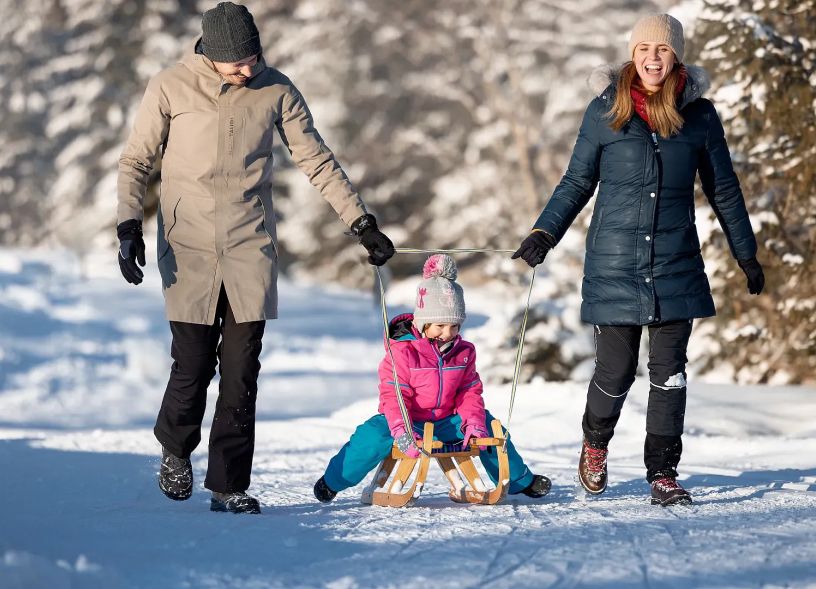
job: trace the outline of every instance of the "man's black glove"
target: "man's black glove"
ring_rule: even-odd
[[[764,273],[760,264],[755,257],[743,260],[738,260],[738,264],[745,274],[747,278],[747,286],[750,294],[757,295],[761,293],[764,287],[765,281]]]
[[[394,255],[395,251],[392,241],[378,229],[375,217],[369,213],[360,217],[353,222],[350,227],[352,234],[358,237],[361,244],[365,247],[369,254],[368,260],[371,265],[381,266]]]
[[[556,244],[555,238],[549,234],[543,231],[535,230],[522,242],[519,248],[511,257],[512,260],[521,257],[531,268],[543,262],[547,254]]]
[[[141,283],[143,279],[143,273],[137,265],[145,266],[145,246],[142,234],[142,224],[140,220],[132,219],[119,224],[117,227],[117,233],[120,243],[118,258],[121,273],[128,282],[137,285]]]

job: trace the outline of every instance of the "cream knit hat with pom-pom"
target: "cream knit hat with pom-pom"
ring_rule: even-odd
[[[462,287],[455,281],[457,277],[457,269],[455,261],[450,256],[443,254],[436,254],[429,257],[423,268],[423,279],[417,287],[417,293],[414,314],[414,323],[421,331],[424,325],[431,323],[448,323],[461,325],[466,317],[464,300]]]

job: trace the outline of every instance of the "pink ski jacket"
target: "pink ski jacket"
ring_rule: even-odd
[[[457,336],[450,348],[441,354],[433,341],[423,338],[413,324],[413,314],[402,314],[391,320],[389,327],[392,351],[402,394],[412,421],[436,421],[454,414],[461,415],[463,432],[468,425],[484,426],[486,417],[483,396],[483,387],[475,366],[476,355],[474,345]],[[396,395],[391,359],[386,351],[386,356],[379,365],[380,395],[379,412],[385,415],[391,432],[403,424]]]

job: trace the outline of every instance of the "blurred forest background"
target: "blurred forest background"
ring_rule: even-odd
[[[759,258],[768,277],[765,294],[751,297],[710,208],[700,196],[696,218],[719,316],[698,324],[690,352],[692,369],[701,374],[738,382],[801,383],[816,380],[816,0],[557,1],[535,0],[246,0],[260,30],[266,61],[291,77],[307,98],[319,130],[398,247],[474,247],[516,249],[565,170],[584,108],[592,96],[585,82],[595,67],[625,61],[628,32],[641,14],[668,11],[685,23],[687,63],[704,66],[713,80],[709,96],[720,112],[760,246]],[[200,15],[216,1],[124,0],[1,0],[0,39],[0,245],[69,248],[80,256],[102,247],[114,251],[117,159],[148,78],[190,50],[200,27]],[[373,282],[360,248],[279,146],[277,150],[276,201],[283,263],[289,275],[299,280],[325,281],[368,290]],[[593,200],[538,273],[523,378],[540,375],[549,380],[581,377],[592,354],[591,335],[578,319],[584,240]],[[488,376],[501,380],[511,376],[516,332],[528,274],[504,257],[471,255],[458,258],[465,282],[503,285],[518,308],[492,343],[496,364]],[[389,266],[395,280],[416,275],[418,259],[398,255]],[[148,215],[155,211],[155,185]],[[148,232],[155,233],[155,221],[147,220]]]

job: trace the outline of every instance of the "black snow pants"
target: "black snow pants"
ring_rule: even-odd
[[[218,303],[214,325],[203,325],[171,321],[172,341],[171,353],[173,360],[170,376],[154,429],[155,436],[170,453],[183,458],[189,457],[201,440],[201,427],[206,405],[207,387],[214,376],[217,363],[220,371],[220,386],[210,435],[208,468],[204,486],[210,490],[222,493],[244,491],[249,487],[254,448],[257,383],[260,367],[259,357],[265,321],[236,323],[223,286]]]
[[[649,325],[649,358],[648,367],[650,388],[647,411],[644,457],[649,482],[665,476],[676,477],[682,450],[682,441],[686,396],[686,378],[687,348],[692,326],[692,320],[682,320]],[[582,424],[585,437],[594,447],[606,447],[611,439],[623,405],[635,378],[642,326],[594,326],[596,353],[595,371],[589,386],[587,402]]]

